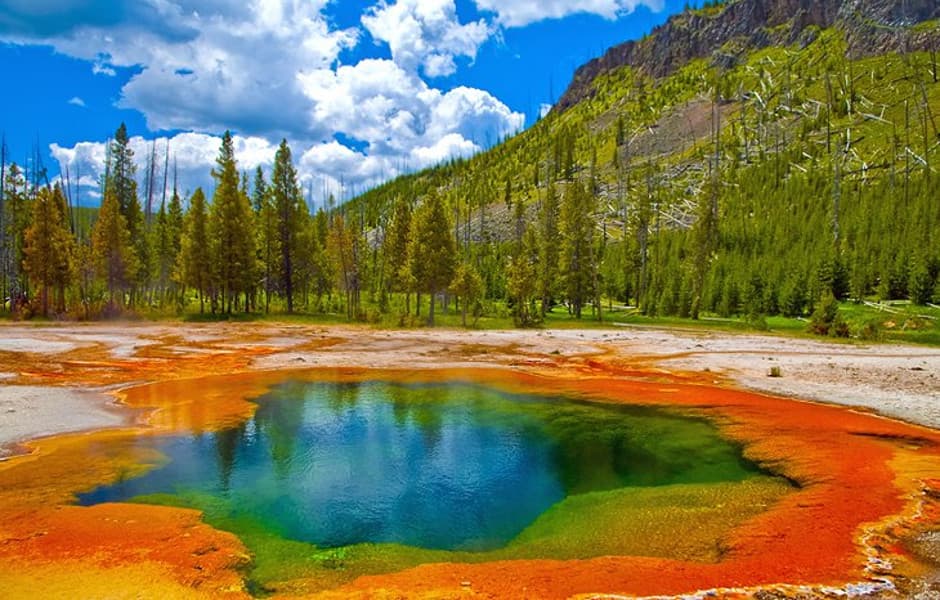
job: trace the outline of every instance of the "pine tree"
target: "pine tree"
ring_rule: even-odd
[[[403,196],[397,196],[394,207],[394,213],[390,222],[385,236],[383,249],[386,259],[385,266],[388,272],[385,280],[389,291],[405,293],[405,315],[410,314],[410,292],[412,291],[408,261],[408,249],[410,238],[412,222],[412,212],[411,203]]]
[[[176,258],[172,254],[170,246],[170,236],[167,212],[165,204],[161,203],[151,230],[152,239],[151,244],[154,253],[155,271],[155,284],[160,293],[161,304],[168,291]]]
[[[456,266],[456,245],[453,235],[453,228],[442,200],[438,194],[431,193],[419,209],[415,217],[411,242],[409,249],[410,270],[415,280],[416,289],[430,294],[429,326],[434,327],[436,296],[445,291],[453,278]]]
[[[458,265],[449,292],[460,299],[462,326],[467,328],[467,317],[472,306],[474,317],[478,316],[478,306],[484,290],[482,278],[474,266],[468,261],[463,261]]]
[[[212,253],[209,234],[208,212],[204,194],[201,188],[197,188],[190,199],[189,208],[184,220],[184,231],[177,269],[180,281],[198,292],[200,300],[200,314],[205,311],[205,301],[212,279]]]
[[[540,315],[536,309],[535,303],[539,288],[538,272],[539,250],[539,245],[535,228],[531,226],[524,231],[523,238],[509,264],[507,276],[507,291],[512,302],[512,310],[515,324],[519,327],[530,327],[538,322]]]
[[[295,264],[299,248],[299,238],[309,216],[306,205],[303,200],[297,180],[297,174],[292,162],[291,152],[286,140],[282,140],[280,147],[276,153],[271,186],[277,221],[278,240],[280,251],[280,277],[281,287],[287,302],[287,313],[293,313],[295,277]]]
[[[149,244],[149,236],[145,230],[144,216],[138,196],[137,183],[135,177],[136,167],[125,124],[121,123],[115,133],[114,139],[109,146],[108,169],[105,186],[113,191],[119,204],[119,211],[124,218],[136,259],[133,263],[134,271],[129,274],[131,282],[138,292],[148,285],[151,269],[151,260]],[[133,304],[136,293],[132,290],[131,300]]]
[[[15,162],[7,170],[5,179],[2,183],[5,202],[4,228],[3,267],[4,291],[11,299],[10,311],[15,313],[18,303],[27,299],[29,290],[28,279],[23,272],[22,267],[24,258],[25,236],[31,213],[27,194],[25,176]]]
[[[32,222],[25,234],[24,269],[40,293],[42,316],[49,316],[49,293],[55,286],[60,292],[57,309],[65,311],[65,288],[70,283],[74,269],[74,239],[67,227],[66,214],[62,211],[65,201],[60,187],[56,186],[53,191],[46,187],[40,189],[33,203]]]
[[[72,230],[72,223],[69,205],[60,185],[57,183],[53,188],[53,198],[58,218],[58,230],[57,235],[60,239],[58,247],[59,256],[66,260],[57,260],[53,283],[57,293],[56,304],[57,310],[61,313],[66,312],[66,296],[68,288],[75,278],[77,272],[76,265],[77,248],[78,242]]]
[[[120,204],[117,194],[110,188],[106,188],[104,198],[92,234],[92,250],[98,276],[106,285],[109,296],[109,306],[112,311],[123,304],[124,294],[133,283],[134,274],[138,272],[139,266],[124,215],[120,211]]]
[[[315,219],[305,214],[303,228],[298,237],[298,247],[296,267],[297,280],[302,294],[304,309],[308,309],[311,286],[316,291],[319,275],[319,271],[322,260],[322,255],[326,253],[320,246]]]
[[[264,176],[263,168],[259,165],[256,169],[253,185],[252,196],[252,207],[256,215],[259,215],[269,199],[268,192],[268,186]]]
[[[365,239],[359,232],[359,228],[354,224],[349,222],[345,216],[337,213],[332,219],[330,227],[327,246],[331,264],[331,271],[335,274],[339,288],[346,294],[346,312],[349,320],[362,318],[361,303],[361,292],[365,285]]]
[[[135,177],[136,169],[133,150],[130,148],[126,125],[122,122],[116,131],[113,139],[109,146],[108,167],[106,186],[110,188],[119,203],[119,211],[125,218],[132,236],[138,234],[136,227],[140,224],[133,218],[141,210],[137,193],[137,183]]]
[[[929,303],[932,298],[935,282],[929,271],[926,260],[922,257],[918,255],[915,259],[909,275],[910,280],[908,284],[910,299],[914,304],[923,306]]]
[[[554,184],[548,184],[546,196],[542,204],[539,218],[540,222],[538,277],[539,291],[541,299],[541,309],[543,318],[550,310],[558,292],[558,272],[560,256],[559,251],[559,206],[558,197]]]
[[[227,130],[223,137],[216,169],[213,174],[217,182],[210,211],[209,230],[213,254],[213,272],[221,310],[231,315],[241,293],[246,295],[246,311],[249,307],[248,294],[253,285],[256,258],[254,244],[252,211],[246,194],[240,188],[240,181],[236,165],[232,135]]]
[[[151,247],[153,254],[155,284],[160,293],[160,301],[161,305],[175,297],[174,289],[177,282],[176,269],[178,264],[182,241],[183,216],[181,202],[178,194],[175,190],[168,206],[163,201],[161,204],[151,229]]]
[[[253,207],[256,221],[258,261],[261,266],[263,275],[265,298],[265,313],[270,312],[270,298],[275,286],[275,274],[279,269],[279,255],[276,210],[272,198],[271,189],[266,183],[263,172],[260,166],[256,170],[253,193]]]
[[[168,268],[170,279],[173,285],[177,303],[182,302],[182,285],[178,276],[178,266],[182,249],[182,239],[184,231],[184,214],[182,206],[182,202],[177,189],[174,186],[166,216],[166,228],[169,245],[169,257]]]
[[[314,274],[313,286],[317,297],[317,310],[322,310],[322,300],[323,296],[331,297],[335,275],[332,269],[332,262],[328,254],[329,218],[324,209],[320,208],[312,220],[311,226],[318,252],[313,258],[315,264],[313,268]]]
[[[567,190],[562,207],[561,216],[561,269],[565,284],[566,297],[569,303],[569,309],[577,319],[581,318],[584,305],[593,297],[593,286],[595,279],[594,219],[593,198],[581,182],[574,182]]]

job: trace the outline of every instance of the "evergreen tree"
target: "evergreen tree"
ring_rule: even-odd
[[[559,250],[559,206],[558,197],[554,184],[548,184],[546,196],[541,206],[540,217],[538,276],[539,293],[541,298],[541,309],[543,318],[550,310],[558,292],[558,273],[560,257]]]
[[[361,301],[361,292],[365,285],[365,239],[360,233],[358,227],[350,222],[342,214],[337,214],[332,219],[329,231],[328,244],[328,250],[332,265],[330,271],[335,274],[339,288],[345,293],[347,318],[350,320],[362,318]]]
[[[535,228],[530,226],[526,230],[515,254],[510,261],[507,276],[507,291],[512,302],[512,311],[516,327],[529,327],[537,323],[541,316],[536,307],[536,297],[539,291],[538,267],[539,255],[539,245]]]
[[[33,203],[31,224],[25,234],[24,269],[40,294],[42,316],[49,316],[50,291],[55,288],[60,291],[57,307],[59,311],[65,311],[65,287],[70,283],[74,269],[74,239],[67,227],[66,215],[63,210],[65,203],[60,186],[56,186],[53,191],[46,187],[40,189]]]
[[[254,244],[252,211],[246,194],[240,188],[240,181],[236,165],[232,135],[227,130],[223,137],[216,169],[212,172],[217,184],[210,209],[209,230],[213,255],[213,272],[219,306],[222,311],[231,314],[240,294],[245,294],[245,309],[249,309],[248,294],[253,285],[256,258]]]
[[[319,271],[325,251],[320,245],[315,220],[308,215],[304,215],[304,226],[298,237],[298,250],[296,268],[297,279],[302,293],[303,302],[305,310],[309,305],[309,296],[311,288],[316,292],[320,275]]]
[[[311,227],[318,252],[313,257],[314,263],[313,270],[314,274],[313,283],[314,290],[317,297],[317,309],[322,311],[322,300],[323,296],[331,297],[335,275],[332,269],[332,262],[328,254],[329,218],[325,211],[321,207],[312,220]]]
[[[408,249],[410,238],[412,222],[412,211],[411,204],[404,196],[400,196],[395,200],[394,212],[385,235],[383,251],[386,257],[385,265],[388,272],[385,280],[389,291],[405,293],[405,315],[410,314],[410,293],[412,289],[408,261]]]
[[[570,311],[577,319],[581,318],[584,305],[594,296],[593,287],[595,279],[594,221],[593,198],[581,182],[575,182],[567,189],[561,211],[561,270]]]
[[[114,137],[109,146],[109,153],[107,159],[106,187],[110,188],[119,203],[119,212],[123,215],[132,236],[137,235],[140,222],[135,219],[141,210],[137,193],[136,170],[133,150],[130,148],[126,125],[122,122],[116,131]]]
[[[182,302],[181,291],[182,286],[178,276],[178,266],[182,249],[182,240],[184,232],[184,214],[180,197],[178,191],[174,188],[166,215],[166,235],[168,239],[168,248],[169,254],[167,264],[170,280],[173,284],[173,288],[178,302]]]
[[[148,284],[151,271],[151,260],[149,244],[149,236],[145,230],[144,216],[138,196],[137,183],[135,177],[136,167],[125,124],[121,122],[110,145],[107,159],[108,169],[106,176],[105,187],[112,190],[119,204],[119,212],[123,217],[136,256],[133,265],[134,271],[129,274],[132,286],[139,292]],[[133,304],[135,293],[132,289],[131,300]]]
[[[20,301],[25,301],[29,293],[28,279],[22,269],[25,245],[25,236],[29,223],[31,213],[26,188],[25,176],[15,162],[7,170],[5,179],[2,183],[4,200],[4,245],[2,249],[3,269],[3,292],[11,298],[10,311],[15,312]]]
[[[467,317],[472,306],[474,318],[479,315],[479,304],[483,291],[483,282],[479,273],[469,261],[462,261],[458,266],[449,292],[460,299],[462,325],[467,328]]]
[[[263,168],[259,165],[256,169],[253,185],[252,196],[252,207],[256,215],[260,215],[265,205],[267,204],[270,197],[268,194],[268,186],[264,176]]]
[[[280,277],[281,289],[286,299],[288,313],[293,312],[295,276],[295,262],[299,251],[300,235],[304,228],[309,215],[298,185],[296,171],[292,162],[291,152],[286,140],[282,140],[280,147],[276,153],[271,186],[277,221],[278,242],[280,250]]]
[[[154,273],[156,286],[160,293],[161,303],[165,299],[171,280],[176,261],[171,249],[169,225],[165,203],[161,203],[151,231],[152,237],[151,244],[154,254],[155,269]]]
[[[160,301],[161,305],[168,301],[172,300],[178,279],[176,271],[181,250],[183,230],[183,216],[181,202],[178,194],[175,190],[168,207],[164,201],[161,204],[151,229],[151,248],[153,255],[155,284],[160,294]]]
[[[59,226],[55,236],[60,238],[59,249],[59,256],[67,259],[57,261],[57,269],[55,270],[53,283],[57,293],[56,308],[58,312],[63,313],[67,310],[66,301],[67,292],[76,275],[76,261],[78,241],[73,233],[71,215],[69,205],[59,183],[53,187],[53,201],[56,207]]]
[[[438,194],[432,193],[427,197],[415,216],[411,241],[409,248],[410,271],[414,277],[416,289],[430,294],[429,326],[434,327],[435,304],[437,295],[445,291],[453,279],[456,266],[456,246],[453,234],[453,228],[442,200]]]
[[[106,284],[109,298],[109,306],[112,311],[123,304],[124,294],[133,283],[133,279],[139,268],[137,256],[132,245],[125,217],[121,212],[118,196],[112,188],[106,188],[104,198],[92,234],[92,253],[96,267],[98,278]]]
[[[925,259],[917,256],[911,269],[909,285],[910,300],[917,305],[923,306],[929,303],[932,298],[935,284],[935,280],[931,275]]]
[[[189,286],[198,292],[200,300],[200,314],[205,311],[205,302],[212,279],[212,252],[210,240],[208,211],[204,194],[201,188],[197,188],[190,199],[189,208],[184,220],[184,231],[177,269],[180,279],[184,286]]]
[[[276,209],[272,200],[271,188],[267,185],[260,165],[256,171],[254,183],[253,198],[257,236],[257,244],[258,260],[262,270],[265,296],[265,312],[270,312],[270,298],[275,286],[275,275],[279,270],[279,261],[280,257]]]

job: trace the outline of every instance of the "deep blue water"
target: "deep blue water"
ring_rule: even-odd
[[[260,399],[256,416],[238,427],[212,433],[139,438],[139,444],[151,445],[167,457],[167,462],[144,475],[102,487],[80,497],[83,505],[170,494],[181,504],[260,523],[277,535],[330,548],[365,542],[389,542],[436,549],[487,550],[503,546],[552,505],[571,494],[624,487],[739,480],[756,473],[756,468],[742,458],[738,448],[722,440],[708,423],[655,410],[579,402],[556,398],[511,395],[468,383],[409,385],[380,382],[350,383],[284,383]]]

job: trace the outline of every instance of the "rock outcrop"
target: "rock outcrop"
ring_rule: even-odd
[[[732,0],[718,8],[688,11],[673,17],[642,40],[627,42],[609,49],[604,55],[587,63],[577,70],[570,86],[555,106],[555,111],[564,111],[594,94],[593,82],[600,74],[628,65],[637,68],[654,77],[665,77],[692,60],[716,55],[723,61],[734,61],[734,56],[722,56],[722,49],[732,43],[739,50],[753,50],[775,45],[790,45],[809,41],[817,30],[838,27],[846,33],[850,53],[857,57],[904,48],[919,51],[936,45],[940,39],[938,28],[917,28],[913,25],[940,18],[940,3],[934,0]]]

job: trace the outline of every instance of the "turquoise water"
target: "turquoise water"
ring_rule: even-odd
[[[210,433],[139,438],[139,444],[153,446],[168,460],[142,476],[101,487],[78,498],[83,505],[160,496],[186,498],[181,503],[216,512],[224,505],[227,522],[243,520],[261,524],[280,537],[330,549],[364,542],[401,544],[430,549],[482,551],[503,547],[555,503],[571,495],[626,487],[740,481],[760,472],[705,421],[654,409],[585,402],[562,398],[515,395],[464,382],[413,385],[374,381],[359,383],[284,383],[256,401],[260,406],[253,418],[234,428]]]

